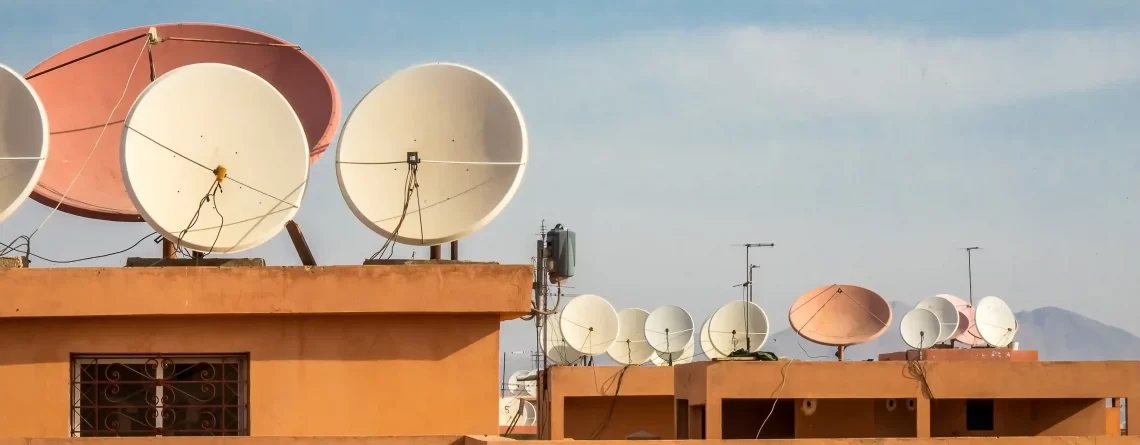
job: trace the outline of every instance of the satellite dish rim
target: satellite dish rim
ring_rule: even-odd
[[[339,188],[346,204],[361,223],[377,234],[401,244],[413,246],[427,246],[440,245],[464,238],[484,228],[500,215],[514,198],[522,184],[529,159],[529,134],[523,113],[517,102],[499,82],[485,73],[472,67],[452,62],[429,62],[407,67],[397,71],[373,86],[364,95],[353,107],[346,117],[337,141],[335,161],[335,172]],[[394,234],[384,229],[367,217],[353,201],[345,184],[341,156],[346,133],[358,108],[378,89],[385,83],[400,74],[432,66],[448,66],[467,70],[490,82],[509,102],[518,120],[521,136],[520,158],[517,172],[511,185],[498,202],[487,214],[471,223],[463,230],[448,236],[433,238],[413,238],[398,234]]]
[[[50,151],[50,127],[47,112],[39,95],[29,82],[18,72],[6,65],[0,63],[0,75],[7,74],[26,90],[37,109],[40,123],[40,137],[39,158],[35,163],[28,181],[16,195],[14,199],[0,210],[0,222],[4,221],[18,210],[31,195],[37,185],[45,167]],[[5,160],[0,162],[25,162],[28,160]]]
[[[178,235],[169,228],[154,222],[153,208],[149,210],[140,202],[128,165],[131,159],[127,150],[140,150],[144,147],[129,148],[128,137],[132,130],[143,135],[137,128],[133,128],[130,124],[149,94],[181,75],[192,70],[223,69],[241,76],[271,92],[274,100],[280,100],[285,106],[291,118],[289,124],[299,130],[305,152],[305,167],[302,171],[300,187],[291,196],[295,195],[295,204],[287,202],[291,208],[273,214],[281,215],[275,218],[287,221],[294,219],[302,204],[309,184],[310,169],[308,164],[309,148],[303,125],[295,111],[281,92],[269,82],[255,73],[240,67],[221,63],[208,62],[184,65],[167,72],[147,85],[140,93],[123,120],[120,141],[119,167],[128,197],[146,223],[156,232],[177,245],[200,252],[209,252],[217,254],[232,254],[252,249],[268,242],[277,236],[284,228],[284,223],[266,232],[263,239],[253,238],[249,240],[244,239],[232,247],[199,244]],[[213,228],[220,231],[225,226],[223,222],[221,227]],[[173,145],[168,141],[164,141],[164,145]],[[262,217],[263,221],[268,215]]]

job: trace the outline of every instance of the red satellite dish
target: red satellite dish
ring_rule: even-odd
[[[794,301],[789,311],[789,321],[793,330],[806,339],[819,344],[839,347],[841,360],[843,347],[869,342],[880,336],[889,328],[892,317],[892,311],[888,302],[875,292],[858,286],[833,284],[813,289],[803,294]]]
[[[279,38],[257,31],[226,25],[199,23],[153,25],[162,40],[146,49],[148,26],[126,29],[87,40],[50,57],[28,72],[26,77],[42,99],[50,124],[50,150],[43,173],[31,196],[38,202],[81,217],[113,221],[143,221],[128,197],[120,169],[120,142],[123,120],[141,91],[151,82],[151,59],[156,77],[188,64],[211,62],[234,65],[259,75],[280,91],[300,118],[310,146],[310,164],[327,149],[339,123],[340,101],[334,82],[315,60],[297,47]],[[102,131],[110,114],[110,124]]]

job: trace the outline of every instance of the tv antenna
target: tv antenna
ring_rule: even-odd
[[[967,252],[968,272],[969,298],[970,308],[974,307],[973,295],[972,286],[972,251],[982,249],[979,247],[967,247],[963,249]]]
[[[746,281],[738,286],[744,287],[744,300],[748,302],[753,302],[753,271],[757,266],[751,263],[750,258],[750,252],[751,248],[762,247],[774,247],[774,243],[746,243],[744,244],[738,244],[733,246],[745,248]]]
[[[753,303],[753,271],[757,266],[751,263],[750,258],[750,252],[751,248],[760,247],[774,247],[774,243],[747,243],[736,245],[736,247],[745,247],[746,281],[739,286],[743,286],[744,302]],[[751,311],[743,311],[744,319],[744,326],[751,326],[748,319]],[[751,337],[746,335],[745,339],[746,343],[746,349],[751,353]]]

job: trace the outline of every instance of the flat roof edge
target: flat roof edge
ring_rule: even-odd
[[[531,310],[533,267],[528,265],[468,264],[440,264],[436,265],[302,266],[234,268],[216,267],[0,269],[0,319],[72,317],[197,315],[313,314],[420,314],[426,315],[498,314],[501,319],[518,318]]]

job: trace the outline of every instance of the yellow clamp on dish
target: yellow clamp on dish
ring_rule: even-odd
[[[221,183],[225,178],[227,174],[226,168],[222,166],[217,166],[212,172],[215,174],[217,183]]]

